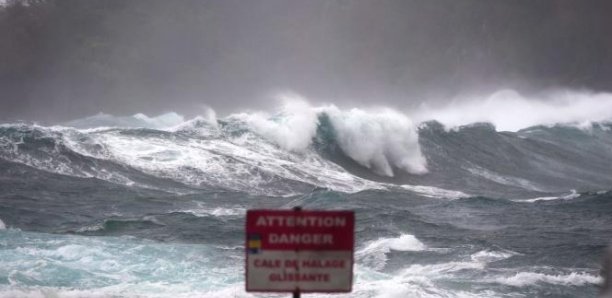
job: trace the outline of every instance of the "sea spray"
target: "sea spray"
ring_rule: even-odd
[[[539,125],[572,124],[579,127],[590,127],[590,123],[612,120],[612,93],[594,93],[574,91],[557,91],[544,93],[537,96],[529,96],[523,95],[513,90],[501,90],[489,95],[459,99],[443,105],[424,105],[407,113],[419,122],[434,120],[441,122],[449,129],[478,122],[486,122],[491,123],[500,131],[515,131]]]

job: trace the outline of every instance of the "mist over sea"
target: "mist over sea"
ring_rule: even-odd
[[[0,297],[264,297],[244,293],[244,213],[251,208],[349,209],[357,212],[354,292],[330,297],[595,297],[602,279],[599,271],[604,250],[612,237],[612,95],[604,93],[568,92],[548,94],[546,100],[525,97],[508,89],[486,97],[439,106],[423,106],[407,111],[378,107],[362,108],[312,104],[297,96],[286,96],[276,109],[217,116],[213,110],[191,119],[179,114],[117,116],[101,114],[56,125],[44,125],[28,122],[0,123]],[[318,293],[307,297],[328,297]]]

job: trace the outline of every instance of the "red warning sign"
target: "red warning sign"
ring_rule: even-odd
[[[246,291],[305,292],[350,292],[352,287],[354,239],[354,211],[251,210],[247,211],[246,229]]]

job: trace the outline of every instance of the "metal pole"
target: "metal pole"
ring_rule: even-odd
[[[300,298],[301,296],[301,294],[299,288],[296,288],[293,293],[293,298]],[[292,209],[297,212],[298,212],[302,210],[301,206],[296,206]],[[297,254],[297,249],[296,252]]]

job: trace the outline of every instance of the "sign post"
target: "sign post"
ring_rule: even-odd
[[[325,292],[350,292],[352,288],[354,239],[354,211],[332,211],[302,210],[298,208],[292,210],[251,210],[247,211],[246,230],[246,292],[292,292],[294,297],[300,297],[300,293]]]

